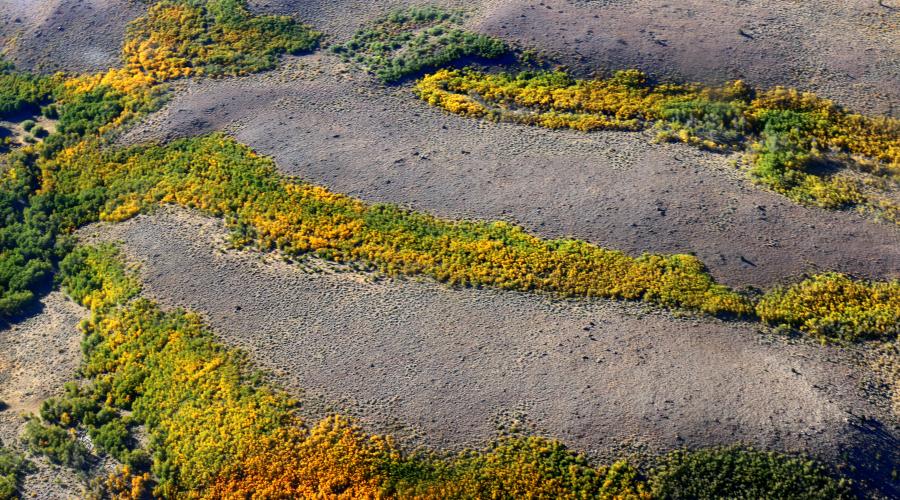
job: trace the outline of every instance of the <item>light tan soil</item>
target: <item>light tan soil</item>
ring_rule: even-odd
[[[101,71],[121,64],[121,48],[127,23],[143,14],[149,3],[138,0],[0,0],[0,44],[5,56],[22,68],[48,73],[59,71],[82,72]]]
[[[0,438],[5,446],[22,450],[21,437],[25,422],[23,416],[39,413],[41,402],[51,397],[61,394],[64,383],[73,380],[81,358],[80,344],[81,334],[77,327],[78,322],[86,315],[86,311],[59,292],[52,292],[41,301],[41,313],[0,331],[0,398],[7,406],[0,414]],[[69,469],[52,465],[45,458],[30,456],[36,470],[28,475],[23,482],[22,497],[43,499],[84,498],[84,483]]]
[[[604,301],[559,301],[536,295],[471,289],[454,289],[428,281],[380,279],[313,262],[305,269],[253,252],[222,251],[226,235],[218,221],[177,209],[166,209],[116,225],[95,225],[82,232],[82,239],[122,241],[128,256],[141,263],[146,294],[167,305],[199,310],[225,342],[249,352],[253,363],[273,373],[277,382],[303,399],[307,414],[314,418],[333,411],[355,415],[370,429],[398,434],[406,445],[420,443],[444,449],[483,444],[512,422],[524,422],[523,429],[557,437],[578,450],[602,457],[630,453],[743,442],[779,450],[806,451],[833,461],[844,453],[854,462],[884,467],[897,459],[885,395],[866,391],[871,374],[858,362],[856,352],[758,332],[756,324],[684,318],[634,305]]]

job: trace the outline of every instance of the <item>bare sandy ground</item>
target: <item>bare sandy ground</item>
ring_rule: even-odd
[[[333,57],[314,55],[289,60],[280,71],[238,79],[195,82],[183,85],[168,104],[123,137],[125,144],[166,139],[224,129],[262,154],[273,156],[282,171],[373,202],[392,202],[451,218],[504,219],[547,237],[573,236],[626,252],[697,253],[718,280],[736,286],[768,287],[807,272],[835,270],[880,280],[900,275],[900,229],[871,221],[855,214],[800,207],[783,197],[753,185],[730,164],[730,158],[679,144],[650,144],[651,134],[601,132],[588,134],[481,122],[447,114],[416,99],[409,88],[377,88],[368,78],[349,73]]]
[[[679,319],[670,314],[623,303],[558,301],[535,295],[468,289],[453,289],[428,281],[378,279],[317,264],[316,273],[253,252],[223,252],[224,232],[218,221],[175,209],[167,209],[120,224],[93,226],[81,234],[84,239],[122,240],[127,255],[141,263],[146,294],[166,304],[201,311],[225,342],[249,352],[253,363],[275,374],[277,382],[303,398],[310,416],[336,411],[356,415],[368,428],[398,434],[407,443],[422,443],[443,449],[482,444],[497,434],[499,426],[522,421],[525,429],[553,436],[594,456],[744,442],[775,449],[808,451],[830,460],[845,454],[853,461],[879,461],[883,467],[897,459],[896,438],[881,422],[891,418],[867,399],[885,397],[865,391],[868,376],[852,351],[759,333],[754,325],[703,319]]]
[[[5,51],[5,56],[22,68],[49,73],[61,70],[76,72],[89,72],[102,70],[120,65],[121,48],[127,23],[146,12],[148,3],[137,0],[0,0],[0,45]]]
[[[22,449],[20,438],[25,422],[22,416],[39,412],[41,403],[48,398],[61,394],[64,383],[73,380],[81,359],[80,343],[81,334],[77,327],[78,322],[86,315],[86,311],[59,292],[52,292],[41,301],[42,313],[6,329],[0,330],[0,398],[7,406],[0,414],[0,438],[5,446]],[[46,459],[39,457],[30,457],[37,469],[24,479],[22,491],[22,498],[56,499],[65,498],[83,498],[85,492],[82,481],[69,469],[52,465]]]

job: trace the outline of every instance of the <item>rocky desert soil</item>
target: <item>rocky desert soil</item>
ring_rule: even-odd
[[[145,294],[165,304],[200,311],[225,342],[250,353],[252,362],[272,373],[278,383],[302,399],[311,419],[337,410],[356,416],[370,429],[399,435],[409,447],[422,444],[444,450],[481,445],[509,426],[554,436],[593,456],[621,456],[628,453],[743,442],[774,449],[809,452],[828,460],[847,455],[861,467],[889,467],[898,460],[895,434],[881,423],[892,421],[883,407],[883,397],[867,389],[871,382],[854,351],[756,331],[756,325],[707,319],[679,318],[670,313],[609,301],[562,301],[536,295],[449,287],[429,281],[399,280],[339,270],[325,263],[287,264],[273,255],[225,250],[226,233],[220,221],[172,207],[116,225],[99,224],[82,231],[84,241],[119,241],[129,257],[140,264]],[[882,450],[875,465],[872,450]]]
[[[25,425],[24,416],[37,413],[44,400],[62,393],[63,384],[74,379],[81,359],[79,321],[88,314],[86,310],[66,298],[61,291],[48,294],[40,303],[40,313],[0,331],[0,399],[4,404],[0,417],[0,440],[5,445],[22,451],[20,437]],[[35,472],[26,476],[22,488],[23,498],[54,499],[84,497],[83,484],[71,469],[52,465],[46,459],[31,457]]]
[[[141,263],[146,294],[169,306],[189,307],[203,314],[225,343],[248,351],[252,360],[303,401],[310,419],[338,410],[358,417],[371,430],[396,433],[407,445],[454,449],[483,443],[510,426],[551,435],[597,458],[740,441],[776,449],[806,451],[826,460],[845,458],[888,497],[900,497],[900,483],[882,474],[900,460],[897,424],[856,349],[821,346],[760,331],[757,325],[682,317],[636,305],[602,301],[561,301],[541,296],[448,287],[427,281],[393,279],[338,269],[318,261],[289,265],[274,256],[224,250],[221,223],[183,210],[167,209],[118,225],[97,225],[81,233],[86,240],[122,240],[129,257]],[[900,276],[900,229],[849,213],[803,208],[751,184],[727,157],[675,144],[650,144],[651,134],[557,132],[452,117],[415,99],[409,83],[387,88],[322,51],[288,59],[278,71],[236,79],[190,81],[176,84],[171,101],[119,139],[124,145],[222,130],[275,160],[281,171],[372,202],[391,202],[450,218],[507,219],[545,237],[572,236],[628,252],[692,252],[699,256],[718,280],[730,285],[769,288],[809,272],[835,270],[877,280]],[[583,75],[636,66],[657,78],[719,83],[739,77],[760,86],[787,85],[814,91],[858,111],[900,116],[900,3],[896,0],[682,0],[481,0],[440,2],[470,10],[469,27],[529,47]],[[42,71],[96,71],[117,65],[125,26],[146,9],[146,2],[120,0],[0,0],[0,44],[20,67]],[[73,378],[79,359],[77,322],[85,313],[55,291],[45,298],[42,312],[0,333],[0,398],[10,406],[0,413],[0,440],[15,444],[22,425],[21,414],[31,412]],[[347,39],[356,29],[397,6],[432,2],[341,0],[252,0],[254,10],[295,14],[327,33],[326,43]],[[25,491],[38,499],[82,495],[76,478],[39,461],[37,473],[26,478]]]

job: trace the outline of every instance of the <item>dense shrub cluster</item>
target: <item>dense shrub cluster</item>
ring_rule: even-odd
[[[892,185],[900,179],[900,119],[871,118],[847,112],[830,101],[811,94],[782,88],[758,92],[737,81],[716,89],[697,85],[648,84],[644,75],[636,70],[619,71],[610,79],[579,80],[561,72],[526,72],[515,75],[444,69],[425,77],[416,85],[419,96],[431,104],[465,116],[505,120],[551,128],[625,130],[658,129],[660,139],[677,140],[714,150],[743,150],[751,153],[753,179],[799,202],[829,208],[859,207],[900,223],[900,206],[877,193],[878,189]],[[874,175],[864,182],[847,175],[820,174],[822,163],[838,162]]]
[[[0,500],[6,500],[18,497],[18,489],[20,481],[24,475],[30,469],[30,463],[20,454],[12,450],[5,447],[0,442]]]
[[[146,16],[134,22],[126,38],[123,67],[103,73],[65,79],[61,76],[50,78],[34,76],[14,71],[8,63],[0,62],[0,107],[14,111],[24,107],[38,109],[45,99],[53,99],[52,103],[40,108],[44,115],[58,120],[56,131],[40,143],[0,156],[0,283],[0,319],[7,319],[21,312],[34,298],[34,291],[43,285],[53,266],[71,247],[65,234],[79,224],[96,218],[96,206],[106,201],[99,198],[100,191],[87,189],[61,196],[44,183],[37,162],[53,158],[67,146],[89,137],[96,139],[131,119],[157,107],[162,96],[162,83],[181,76],[197,74],[215,75],[244,73],[273,67],[277,54],[312,49],[320,35],[284,16],[250,16],[242,0],[161,1],[153,5]]]
[[[146,16],[130,25],[123,50],[126,70],[139,73],[156,81],[165,81],[176,77],[194,74],[211,75],[238,75],[274,68],[279,54],[307,51],[315,47],[320,37],[319,33],[287,16],[254,16],[247,10],[245,0],[206,0],[201,2],[182,0],[165,0],[151,6]]]
[[[384,82],[394,82],[429,69],[439,68],[462,58],[471,57],[494,59],[501,57],[508,52],[507,46],[499,39],[466,31],[460,28],[464,18],[462,12],[441,10],[435,7],[412,7],[405,10],[396,11],[375,22],[373,26],[361,29],[346,43],[332,46],[332,51],[346,60],[360,63]]]
[[[662,466],[652,474],[651,486],[654,497],[670,499],[707,499],[722,498],[751,500],[765,498],[837,499],[854,497],[845,482],[831,478],[821,466],[808,459],[733,447],[686,452],[675,452],[666,457]]]
[[[54,84],[54,80],[48,77],[33,75],[15,71],[12,64],[0,58],[0,120],[11,115],[25,111],[37,111],[40,103],[50,97]]]
[[[67,239],[59,237],[55,222],[50,214],[52,210],[45,197],[33,195],[37,182],[28,155],[20,151],[15,151],[0,157],[0,320],[19,314],[35,297],[35,291],[46,283],[53,266],[52,262],[63,254],[70,247]]]
[[[193,75],[219,76],[244,74],[273,68],[280,54],[301,52],[313,49],[318,43],[320,34],[286,16],[253,16],[247,9],[245,0],[165,0],[151,5],[146,15],[134,21],[129,27],[123,49],[123,66],[106,72],[68,79],[57,97],[62,104],[71,101],[103,108],[90,114],[100,121],[93,127],[85,127],[86,131],[106,131],[155,106],[162,90],[159,85],[170,80]]]
[[[443,456],[424,451],[408,454],[399,449],[389,437],[366,434],[349,420],[334,415],[310,426],[297,417],[294,402],[253,375],[240,353],[221,347],[196,315],[179,310],[165,312],[148,300],[136,298],[137,288],[114,246],[82,247],[64,261],[62,282],[67,292],[92,308],[91,318],[82,325],[85,331],[83,372],[91,382],[79,388],[69,386],[66,396],[43,405],[42,422],[32,421],[27,432],[35,449],[77,465],[69,456],[85,456],[78,434],[86,432],[98,448],[130,463],[102,484],[108,494],[134,499],[149,493],[165,498],[309,498],[313,497],[368,498],[590,498],[617,499],[742,497],[759,498],[808,496],[838,498],[846,494],[846,485],[809,460],[736,448],[672,454],[648,478],[624,461],[597,468],[558,442],[538,437],[502,436],[488,448]],[[145,452],[130,435],[135,425],[143,425],[150,438]]]
[[[778,288],[766,294],[757,305],[756,310],[761,320],[774,324],[786,325],[825,339],[857,340],[861,337],[881,337],[890,338],[900,336],[900,280],[881,282],[858,281],[837,273],[826,273],[809,278],[793,286]]]

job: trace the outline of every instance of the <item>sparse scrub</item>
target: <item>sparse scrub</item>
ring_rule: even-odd
[[[500,40],[484,35],[469,32],[459,28],[465,18],[459,11],[447,11],[433,7],[413,7],[406,10],[395,11],[383,18],[376,21],[373,26],[359,30],[348,42],[331,47],[332,51],[347,61],[359,63],[383,81],[390,83],[427,70],[441,67],[465,57],[478,57],[486,59],[496,59],[508,53],[508,47]]]
[[[900,418],[900,338],[890,341],[885,342],[872,353],[872,365],[884,384],[888,387],[891,393],[892,409],[896,416]]]

